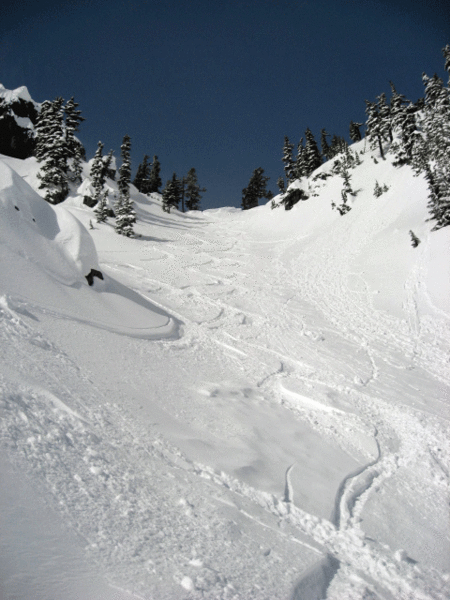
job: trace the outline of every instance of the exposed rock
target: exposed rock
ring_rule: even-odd
[[[35,103],[31,98],[26,87],[23,86],[14,90],[7,90],[0,83],[0,153],[17,158],[24,159],[32,156],[35,148],[34,129],[37,120],[39,108],[39,104]]]

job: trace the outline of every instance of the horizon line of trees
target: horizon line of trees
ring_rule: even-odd
[[[414,102],[406,99],[390,81],[391,95],[389,102],[384,92],[373,101],[366,100],[366,123],[350,122],[349,135],[352,142],[362,140],[361,127],[365,124],[365,136],[371,149],[379,152],[382,161],[388,152],[395,155],[395,166],[411,165],[416,174],[424,173],[429,189],[428,208],[431,220],[435,221],[433,230],[450,225],[450,74],[447,88],[437,74],[430,78],[423,73],[424,97]],[[75,135],[84,119],[73,96],[66,104],[60,96],[53,101],[43,101],[35,126],[35,156],[41,164],[38,176],[47,201],[56,204],[65,200],[69,192],[69,185],[81,183],[82,161],[86,159],[85,148]],[[288,189],[294,180],[310,177],[325,161],[336,159],[337,171],[344,179],[343,202],[338,210],[344,215],[350,208],[347,199],[350,189],[350,170],[356,164],[356,158],[349,150],[349,143],[343,138],[321,129],[320,149],[311,130],[307,128],[294,153],[294,146],[285,135],[282,156],[284,175],[276,180],[282,198],[280,202],[287,210],[306,196]],[[174,208],[184,210],[198,210],[204,189],[199,185],[195,168],[191,168],[187,175],[179,178],[175,172],[162,191],[162,209],[169,213]],[[114,208],[116,212],[116,232],[129,236],[133,235],[132,226],[136,219],[129,193],[131,180],[130,137],[125,136],[122,143],[118,185],[119,191]],[[104,190],[106,177],[115,177],[112,150],[106,157],[102,156],[103,143],[99,142],[90,173],[93,191],[90,201],[96,208],[97,220],[102,223],[112,214],[108,207],[108,192]],[[151,163],[146,154],[138,167],[133,183],[140,193],[149,194],[159,192],[162,185],[160,174],[161,168],[157,155]],[[266,189],[269,179],[260,166],[253,172],[248,185],[242,191],[242,209],[247,210],[256,206],[262,198],[271,199],[274,195]],[[446,71],[450,72],[450,44],[443,49]],[[123,211],[128,211],[126,220]]]
[[[82,161],[87,159],[84,147],[75,135],[83,118],[73,97],[65,104],[62,97],[58,97],[53,101],[44,100],[36,120],[34,154],[41,165],[37,176],[41,181],[39,188],[45,190],[44,199],[53,205],[63,202],[68,196],[70,183],[78,185],[82,183]],[[109,189],[105,189],[107,177],[115,181],[116,171],[112,149],[107,156],[103,156],[104,144],[99,140],[89,174],[93,194],[84,197],[84,203],[94,209],[98,223],[104,222],[110,217],[115,216],[115,231],[130,238],[134,236],[133,225],[136,221],[136,216],[130,196],[131,172],[131,137],[125,134],[121,147],[121,165],[119,169],[118,191],[113,210],[108,206]],[[162,192],[163,198],[162,208],[167,212],[182,205],[181,210],[199,210],[202,194],[207,190],[199,185],[195,168],[191,168],[185,177],[178,179],[175,173]],[[149,160],[149,156],[145,155],[138,167],[132,183],[140,193],[146,194],[159,193],[162,182],[160,175],[161,167],[158,156],[154,155],[152,164]]]

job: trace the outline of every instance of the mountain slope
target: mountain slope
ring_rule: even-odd
[[[74,280],[56,278],[44,259],[37,264],[19,253],[31,243],[40,257],[49,243],[44,234],[34,240],[16,218],[38,207],[58,215],[4,166],[2,174],[5,207],[10,223],[0,239],[7,259],[0,281],[1,307],[2,445],[21,482],[16,497],[30,486],[47,507],[41,512],[56,532],[50,540],[25,523],[33,508],[19,503],[24,531],[14,530],[5,518],[1,524],[16,564],[0,564],[5,597],[28,598],[31,590],[41,589],[41,598],[60,597],[61,580],[78,582],[64,597],[75,598],[100,573],[92,598],[116,597],[111,584],[142,598],[303,598],[446,598],[449,592],[448,463],[449,378],[448,228],[432,233],[426,210],[426,184],[406,167],[397,169],[359,143],[351,147],[363,163],[352,170],[351,210],[342,217],[330,204],[341,202],[342,177],[331,174],[333,162],[325,163],[310,180],[297,182],[311,197],[288,211],[268,205],[243,212],[227,208],[199,213],[162,213],[159,195],[144,197],[131,188],[137,214],[137,240],[116,235],[110,222],[90,229],[105,280],[88,287],[75,252],[58,262],[61,273],[74,272]],[[75,189],[63,208],[65,228],[77,239],[83,240],[93,216]],[[37,163],[4,159],[34,187]],[[3,514],[10,514],[15,494],[2,492]],[[166,334],[153,342],[157,318],[165,319]],[[8,198],[27,198],[29,207],[16,212]],[[61,520],[70,530],[66,551],[61,540]],[[378,198],[373,195],[375,181],[390,188]],[[412,248],[410,229],[422,242]],[[121,300],[110,307],[108,292]],[[139,322],[146,335],[136,335]],[[27,551],[18,541],[28,538]]]

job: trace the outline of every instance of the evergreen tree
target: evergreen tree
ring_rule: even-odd
[[[404,95],[398,93],[392,81],[390,83],[391,88],[390,111],[391,127],[394,131],[400,129],[404,114],[406,106],[409,102],[406,99]]]
[[[283,155],[282,160],[284,164],[284,169],[288,183],[288,184],[295,180],[295,168],[292,155],[293,145],[289,140],[287,136],[284,137]]]
[[[277,183],[279,190],[280,194],[284,194],[285,192],[285,182],[283,177],[281,176],[280,176],[277,181]]]
[[[334,134],[331,141],[330,148],[330,159],[346,151],[348,144],[345,139],[341,137]]]
[[[98,201],[94,211],[96,215],[98,223],[105,222],[108,217],[108,209],[107,204],[108,190],[101,193]]]
[[[167,181],[162,193],[162,208],[165,212],[170,213],[172,207],[178,209],[181,196],[180,180],[177,177],[176,173],[173,173],[172,179]]]
[[[409,231],[409,232],[411,239],[411,245],[415,248],[421,243],[419,238],[416,236],[412,230]]]
[[[186,183],[186,206],[187,210],[200,210],[201,193],[205,192],[207,190],[205,188],[201,188],[198,183],[197,176],[195,168],[191,168],[189,171],[185,180],[182,181]]]
[[[75,148],[74,153],[70,160],[70,169],[69,178],[71,182],[76,183],[82,183],[82,161],[85,156],[84,152],[84,148],[79,143]]]
[[[306,156],[305,152],[304,141],[302,137],[297,147],[296,168],[296,178],[300,179],[307,176],[307,171]],[[288,183],[289,186],[289,180]]]
[[[406,107],[402,107],[402,110],[397,112],[395,118],[395,127],[398,127],[400,131],[400,143],[394,143],[393,147],[396,157],[394,164],[396,166],[400,166],[404,164],[412,164],[414,145],[417,139],[416,110],[415,106],[410,102]]]
[[[92,181],[92,187],[94,188],[94,192],[93,201],[98,202],[102,193],[105,180],[104,165],[102,153],[104,145],[100,140],[98,143],[97,150],[94,157],[90,172],[90,176]]]
[[[433,230],[450,225],[450,163],[448,158],[450,154],[450,89],[445,87],[442,80],[435,74],[431,79],[424,74],[423,81],[425,88],[425,96],[421,122],[422,129],[421,134],[413,149],[413,166],[415,170],[424,172],[428,184],[429,192],[428,209],[432,219],[436,221]],[[443,50],[446,68],[450,70],[450,62],[449,58],[450,50],[447,45]]]
[[[362,138],[360,130],[360,128],[364,124],[360,123],[356,123],[352,121],[350,123],[350,128],[349,135],[350,133],[350,138],[353,142],[357,142],[361,140]]]
[[[160,170],[161,170],[157,155],[153,156],[153,162],[151,168],[149,179],[148,189],[147,193],[159,192],[159,188],[161,187],[162,183],[160,176]]]
[[[133,181],[134,186],[138,189],[139,192],[146,194],[149,187],[150,168],[150,164],[148,163],[149,157],[148,155],[145,155],[142,162],[138,167],[136,175]]]
[[[39,189],[46,189],[45,199],[52,204],[56,204],[62,202],[67,196],[68,192],[67,159],[68,155],[66,142],[64,133],[63,114],[63,99],[59,96],[49,105],[45,103],[44,112],[39,115],[38,122],[38,132],[37,155],[38,160],[42,165],[37,175],[41,182]]]
[[[414,133],[416,129],[414,113],[415,109],[411,103],[401,94],[396,91],[394,84],[390,81],[391,90],[390,111],[391,127],[393,131],[400,135],[400,141],[393,144],[392,149],[394,150],[396,158],[393,164],[397,166],[410,163],[412,159],[412,149],[414,141]]]
[[[38,115],[35,127],[35,139],[36,143],[35,148],[35,156],[40,163],[43,160],[46,154],[49,143],[50,134],[52,129],[52,118],[51,116],[53,108],[51,102],[47,100],[42,103],[40,111]]]
[[[382,93],[377,99],[377,107],[380,120],[381,134],[384,139],[389,139],[390,143],[393,141],[393,137],[391,123],[391,113],[389,105],[387,104],[386,97],[385,93]]]
[[[67,154],[67,158],[70,159],[70,168],[68,176],[71,181],[81,183],[82,159],[85,158],[85,151],[80,141],[75,137],[75,133],[78,131],[80,123],[85,120],[81,115],[81,111],[78,108],[79,104],[75,102],[73,96],[66,104],[64,108],[65,120],[65,131]]]
[[[103,164],[102,177],[103,177],[105,181],[107,177],[113,180],[114,182],[115,178],[115,171],[112,167],[113,157],[113,150],[110,150],[107,156],[103,158]]]
[[[325,129],[321,129],[321,152],[322,158],[326,159],[324,160],[329,160],[330,156],[330,147],[328,143],[327,138],[331,135],[327,133]]]
[[[121,153],[122,163],[119,172],[118,189],[119,187],[119,197],[115,207],[116,216],[115,231],[121,235],[128,237],[134,237],[133,225],[136,221],[135,211],[133,209],[132,202],[130,198],[131,162],[130,157],[131,141],[129,136],[125,134],[121,148]]]
[[[383,194],[383,190],[377,180],[375,183],[374,194],[374,196],[378,198],[379,197]]]
[[[348,195],[354,196],[357,194],[352,190],[351,183],[351,178],[350,171],[357,163],[357,154],[353,155],[351,151],[347,146],[343,155],[336,160],[333,166],[333,172],[340,175],[344,181],[343,187],[341,191],[341,196],[342,200],[341,204],[337,206],[333,200],[332,204],[332,208],[337,209],[341,216],[352,210],[348,203]]]
[[[259,203],[259,199],[266,197],[268,193],[266,188],[267,182],[270,178],[263,175],[265,170],[260,167],[253,172],[248,186],[242,190],[242,209],[245,210],[256,207]]]
[[[449,82],[448,84],[450,89],[450,46],[448,43],[442,50],[444,56],[445,62],[444,66],[445,70],[449,73]]]
[[[162,210],[170,214],[171,204],[171,198],[173,193],[172,184],[172,180],[167,180],[166,184],[162,191]]]
[[[305,145],[305,159],[307,172],[307,176],[308,176],[323,163],[321,157],[316,141],[311,131],[308,127],[305,133],[306,142]]]
[[[376,104],[366,100],[366,113],[368,117],[367,119],[366,126],[367,135],[372,149],[378,145],[381,157],[385,159],[382,142],[385,129]]]
[[[73,96],[66,104],[64,108],[65,117],[66,137],[68,150],[70,154],[74,154],[76,147],[80,145],[80,142],[75,138],[75,134],[79,129],[80,123],[86,120],[81,116],[81,112],[78,108],[79,104],[75,102]]]

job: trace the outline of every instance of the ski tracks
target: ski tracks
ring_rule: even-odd
[[[441,419],[404,406],[393,406],[372,389],[384,379],[384,353],[418,358],[442,377],[444,365],[430,367],[438,355],[442,357],[442,338],[433,321],[419,318],[415,301],[422,277],[417,270],[406,283],[408,320],[403,323],[373,308],[367,283],[357,272],[357,291],[348,291],[349,266],[357,250],[345,245],[345,234],[309,249],[307,262],[296,238],[265,244],[259,262],[249,250],[253,240],[237,237],[236,243],[227,243],[229,222],[179,236],[177,243],[132,270],[118,262],[110,264],[135,290],[171,312],[184,323],[184,336],[172,346],[209,345],[226,354],[269,401],[279,402],[348,449],[351,439],[343,426],[360,418],[369,430],[374,428],[378,454],[363,467],[345,478],[337,491],[334,513],[330,520],[321,519],[295,506],[295,491],[290,476],[293,465],[286,468],[284,500],[263,492],[208,467],[192,463],[160,437],[144,443],[144,432],[135,431],[136,424],[105,400],[93,410],[92,390],[89,406],[68,394],[62,398],[54,377],[48,388],[69,410],[36,389],[4,383],[1,410],[10,416],[2,430],[3,442],[41,474],[75,528],[85,537],[88,553],[114,568],[118,579],[135,580],[138,591],[150,585],[159,590],[159,598],[169,597],[160,579],[178,562],[176,582],[192,598],[286,598],[286,593],[275,586],[275,576],[252,543],[240,546],[252,574],[266,571],[259,595],[238,595],[255,588],[239,567],[240,559],[227,552],[227,562],[242,578],[241,587],[218,567],[220,555],[214,544],[224,547],[237,533],[229,520],[214,515],[214,506],[187,492],[200,481],[243,499],[239,514],[254,514],[249,506],[260,505],[265,527],[274,527],[284,543],[298,532],[326,555],[298,581],[294,597],[318,600],[326,592],[328,600],[374,598],[402,600],[439,600],[449,596],[449,581],[430,565],[419,565],[402,550],[372,538],[365,530],[366,509],[386,483],[396,480],[399,486],[412,480],[426,482],[442,501],[448,490],[448,445]],[[286,402],[278,383],[289,376],[309,385],[326,385],[337,397],[344,397],[349,412],[326,414],[318,408],[305,411]],[[76,371],[56,348],[36,333],[3,303],[3,332],[7,340],[33,344]],[[177,504],[167,482],[180,469],[186,472],[186,486],[179,489]],[[286,558],[281,541],[277,551],[292,572],[301,571],[300,558]],[[193,262],[183,251],[183,244],[200,247]],[[215,533],[195,520],[202,515],[218,526]],[[358,346],[361,357],[356,365],[345,364]],[[205,565],[200,555],[217,556],[217,565]],[[143,461],[147,468],[139,474],[128,466]],[[119,446],[134,459],[126,467]],[[94,514],[95,529],[82,517]],[[337,343],[342,349],[341,359],[335,358]],[[269,513],[279,525],[264,520]],[[81,446],[82,461],[75,457]]]

